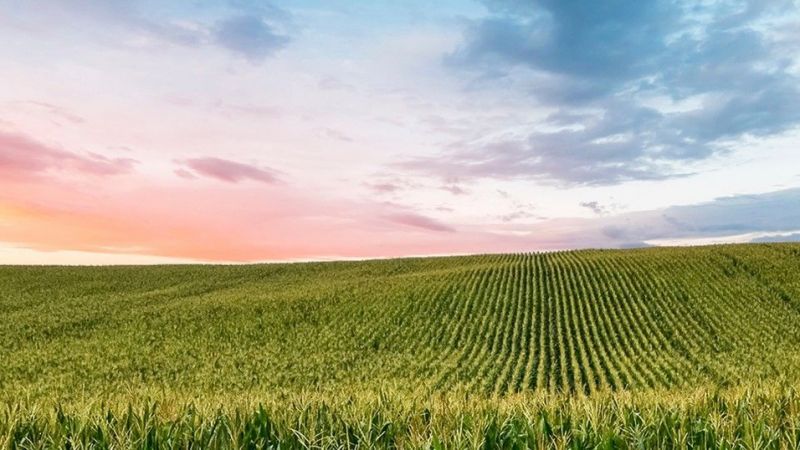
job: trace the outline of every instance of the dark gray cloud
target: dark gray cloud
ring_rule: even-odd
[[[606,208],[597,201],[591,201],[587,202],[581,202],[579,206],[589,209],[596,214],[601,215],[606,213]]]
[[[665,209],[662,214],[663,222],[679,237],[707,236],[712,237],[757,232],[776,232],[800,229],[800,188],[796,188],[755,195],[743,195],[724,197],[708,203],[690,206],[676,206]]]
[[[726,151],[720,142],[747,135],[766,136],[800,125],[800,79],[790,70],[798,55],[793,39],[776,38],[768,27],[758,26],[763,19],[780,15],[800,15],[798,5],[792,2],[714,2],[706,4],[677,1],[634,2],[618,0],[598,2],[543,0],[497,0],[486,3],[491,15],[468,26],[462,46],[445,60],[456,72],[469,75],[486,89],[505,84],[512,71],[516,80],[523,79],[531,102],[555,110],[546,121],[532,123],[529,134],[511,139],[455,143],[436,157],[404,162],[400,165],[447,177],[537,178],[568,184],[612,184],[635,179],[656,179],[687,174],[676,167]]]
[[[146,8],[139,2],[120,0],[95,1],[91,0],[77,0],[61,3],[45,2],[37,0],[28,5],[34,10],[46,10],[60,19],[66,15],[75,20],[88,20],[113,25],[115,33],[119,27],[127,31],[153,38],[160,42],[179,46],[196,47],[206,45],[216,45],[243,56],[252,62],[261,62],[292,41],[288,29],[295,29],[291,13],[267,2],[232,0],[224,4],[226,10],[221,13],[222,18],[209,21],[200,19],[211,5],[202,3],[172,4],[167,2]],[[215,17],[220,17],[218,12],[214,11]],[[43,15],[37,12],[36,17]],[[112,45],[117,41],[111,40]]]
[[[291,40],[287,36],[277,33],[269,23],[263,17],[256,15],[241,14],[224,20],[217,24],[213,32],[216,42],[223,47],[244,56],[252,62],[260,62],[286,45]]]
[[[681,15],[670,3],[656,1],[634,2],[623,0],[595,2],[548,0],[532,1],[528,0],[512,1],[487,1],[487,6],[495,13],[488,18],[474,23],[468,31],[465,44],[450,59],[455,63],[471,64],[488,62],[520,64],[550,72],[569,76],[567,80],[582,88],[573,90],[573,95],[584,90],[588,98],[613,89],[621,82],[650,72],[658,63],[657,56],[667,50],[663,37],[673,31]]]
[[[693,205],[675,206],[658,210],[629,213],[598,218],[577,220],[561,219],[543,222],[532,227],[530,233],[532,238],[553,235],[558,242],[568,243],[568,247],[615,247],[638,246],[646,241],[663,240],[686,240],[729,237],[754,233],[782,235],[800,230],[800,188],[753,195],[742,195],[719,198],[709,202]],[[781,237],[776,239],[785,241],[789,238]]]
[[[793,234],[784,235],[782,234],[762,237],[751,240],[751,242],[756,243],[784,242],[800,242],[800,233],[791,233]]]

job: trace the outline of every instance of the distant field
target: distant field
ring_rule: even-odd
[[[0,416],[0,444],[27,441],[63,446],[65,416],[85,429],[116,430],[103,411],[143,411],[144,405],[161,405],[151,413],[166,423],[178,423],[190,404],[206,412],[197,427],[207,431],[215,417],[249,416],[230,428],[241,431],[273,419],[271,438],[241,438],[255,442],[303,446],[295,430],[317,446],[472,446],[499,442],[503,429],[532,446],[576,442],[579,423],[593,424],[584,444],[589,447],[617,436],[621,446],[635,446],[624,411],[662,420],[673,410],[676,434],[668,439],[687,439],[698,416],[716,430],[710,448],[737,437],[733,420],[750,423],[737,414],[755,407],[765,418],[759,429],[756,415],[741,436],[760,435],[767,448],[796,448],[800,443],[800,409],[797,393],[800,371],[800,244],[762,244],[610,251],[596,250],[552,253],[404,259],[378,261],[228,266],[66,267],[0,267],[0,400],[8,406]],[[349,419],[354,429],[368,428],[375,436],[356,439],[344,432]],[[331,426],[304,423],[302,414],[330,417]],[[247,446],[232,438],[206,442],[206,446]],[[569,437],[556,437],[564,417],[571,417]],[[123,445],[145,446],[131,430]],[[610,408],[606,416],[590,417],[592,408]],[[92,440],[76,431],[71,435],[78,443]],[[543,426],[540,413],[549,408],[551,414]],[[378,440],[383,422],[392,424]],[[665,449],[675,442],[659,436]],[[71,413],[52,413],[55,404]],[[457,435],[459,425],[470,433]]]

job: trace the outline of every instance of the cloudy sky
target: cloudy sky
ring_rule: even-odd
[[[760,241],[799,240],[800,229],[800,1],[559,1],[555,0],[427,1],[284,0],[270,3],[241,0],[179,2],[108,0],[0,2],[0,263],[136,263],[182,261],[268,261]]]

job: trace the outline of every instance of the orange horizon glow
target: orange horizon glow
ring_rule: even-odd
[[[543,251],[582,248],[622,248],[686,243],[800,240],[800,56],[795,30],[800,28],[800,8],[790,2],[767,2],[757,8],[712,1],[690,8],[678,2],[494,2],[490,1],[304,2],[130,2],[89,0],[78,2],[14,2],[0,12],[0,100],[0,263],[44,262],[258,262]]]

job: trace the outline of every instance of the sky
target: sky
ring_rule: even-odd
[[[256,1],[0,0],[0,264],[117,264],[290,261],[672,245],[800,240],[800,1],[573,1],[569,0],[421,1],[291,0],[267,2]]]

